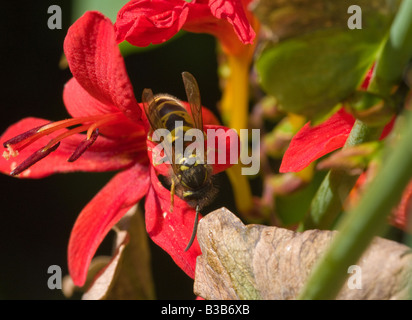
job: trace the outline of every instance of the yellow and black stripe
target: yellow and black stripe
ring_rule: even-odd
[[[185,134],[189,129],[195,129],[194,123],[190,115],[186,109],[174,98],[165,94],[160,96],[155,96],[153,103],[157,106],[151,110],[157,113],[156,118],[160,120],[160,122],[157,126],[167,129],[170,133],[166,140],[174,144],[176,143],[176,139],[183,138]],[[191,142],[183,141],[182,144],[184,148]],[[177,159],[181,159],[184,155],[177,155]]]

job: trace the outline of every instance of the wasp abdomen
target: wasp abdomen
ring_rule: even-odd
[[[175,128],[176,121],[182,121],[184,127],[193,128],[194,125],[190,116],[186,109],[179,103],[176,101],[170,99],[172,98],[159,97],[154,101],[158,106],[157,108],[158,116],[161,120],[163,127],[171,131]]]

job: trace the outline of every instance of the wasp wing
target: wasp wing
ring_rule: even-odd
[[[195,128],[199,129],[203,134],[204,139],[203,121],[201,101],[200,95],[200,91],[196,80],[193,75],[188,72],[183,72],[182,75],[186,93],[191,110],[192,118],[194,122]],[[205,164],[207,155],[204,151],[198,160],[202,160]]]
[[[143,90],[142,97],[142,101],[146,115],[147,118],[150,124],[153,131],[154,131],[159,128],[160,122],[161,124],[160,119],[159,120],[156,116],[157,112],[154,112],[155,106],[154,101],[155,101],[153,93],[151,89],[145,89]]]
[[[182,75],[183,80],[186,93],[191,110],[192,116],[194,123],[195,127],[203,132],[203,127],[202,110],[199,87],[196,80],[193,75],[188,72],[183,72]]]
[[[143,89],[142,97],[142,101],[147,118],[150,124],[153,131],[160,129],[166,130],[163,125],[158,110],[159,105],[158,105],[151,89]],[[163,140],[158,141],[163,144],[162,145],[164,151],[165,159],[162,163],[166,162],[170,164],[175,174],[178,172],[178,168],[173,160],[175,156],[174,151],[173,142],[169,141],[171,137],[170,133],[162,136]]]

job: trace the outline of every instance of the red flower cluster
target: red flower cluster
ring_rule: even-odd
[[[214,35],[222,43],[224,48],[233,53],[239,46],[239,41],[242,44],[251,44],[255,37],[255,33],[249,21],[253,19],[250,13],[244,9],[251,0],[194,0],[190,2],[183,0],[131,0],[119,11],[115,25],[118,43],[125,40],[134,45],[142,47],[152,44],[157,44],[165,42],[182,29],[187,31],[199,33],[208,33]]]
[[[120,170],[81,212],[75,224],[69,241],[68,256],[69,271],[75,284],[81,287],[85,282],[88,268],[92,258],[103,239],[109,231],[127,211],[145,196],[145,215],[147,231],[151,239],[171,255],[174,260],[190,277],[194,277],[196,258],[201,252],[197,240],[187,252],[183,251],[191,237],[195,212],[186,202],[176,197],[173,213],[169,212],[170,204],[170,193],[158,180],[157,173],[148,156],[147,137],[149,126],[141,105],[137,102],[121,55],[116,40],[115,30],[110,20],[97,12],[88,12],[70,27],[64,43],[64,50],[73,78],[65,85],[63,97],[67,110],[72,118],[56,122],[35,118],[26,118],[8,128],[0,139],[1,143],[8,149],[0,161],[0,172],[28,178],[41,178],[54,173],[76,171],[91,171],[100,172],[112,170]],[[207,109],[203,109],[203,117],[206,129],[219,127],[214,117]],[[18,164],[7,158],[18,156],[26,159]],[[225,170],[229,165],[214,166],[214,173]],[[231,146],[229,142],[224,150],[216,150],[216,152],[227,152]]]

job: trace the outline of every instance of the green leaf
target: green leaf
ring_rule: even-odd
[[[76,21],[79,18],[87,11],[91,11],[94,10],[99,11],[109,18],[114,22],[116,19],[117,13],[129,0],[115,0],[117,1],[111,0],[74,0],[72,7],[72,22]]]
[[[398,1],[354,1],[362,10],[362,29],[349,29],[348,20],[351,16],[347,11],[349,4],[341,1],[330,2],[325,0],[309,1],[290,1],[287,6],[281,1],[268,1],[262,0],[254,11],[263,23],[263,28],[272,39],[277,38],[278,42],[269,41],[258,58],[256,64],[262,87],[268,93],[274,96],[283,110],[304,115],[313,120],[319,120],[334,109],[337,105],[360,85],[367,70],[371,67],[388,32],[389,27],[395,13],[393,9]]]

